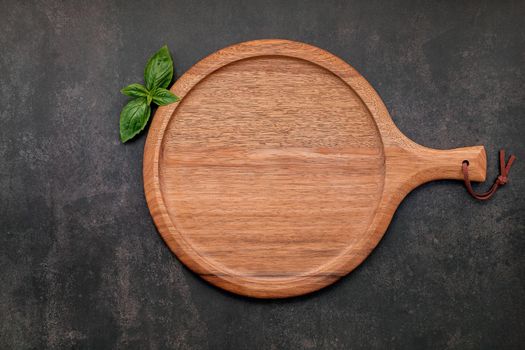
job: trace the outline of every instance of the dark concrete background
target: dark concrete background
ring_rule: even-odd
[[[525,342],[525,143],[525,1],[350,1],[346,2],[288,1],[117,1],[0,1],[0,349],[82,348],[101,349],[117,348],[244,349],[519,349]],[[164,244],[153,225],[144,199],[141,172],[145,134],[126,146],[118,141],[118,117],[126,98],[118,93],[122,86],[141,80],[146,59],[165,42],[172,49],[177,77],[203,57],[227,45],[256,38],[285,38],[303,41],[331,51],[353,65],[379,91],[399,128],[415,141],[437,149],[482,144],[488,149],[489,180],[497,176],[497,148],[503,147],[519,156],[508,185],[489,202],[479,203],[467,195],[461,182],[445,181],[425,185],[411,193],[400,206],[382,242],[362,266],[335,285],[313,294],[288,300],[262,301],[235,296],[212,287],[183,267]]]

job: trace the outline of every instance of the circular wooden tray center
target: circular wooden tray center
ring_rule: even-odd
[[[368,109],[348,84],[330,71],[306,60],[283,56],[257,56],[233,62],[217,70],[193,86],[175,110],[163,135],[159,164],[160,188],[169,217],[187,247],[214,270],[214,274],[271,283],[277,283],[319,273],[331,273],[323,268],[353,248],[363,238],[378,206],[384,181],[384,155],[380,134]]]

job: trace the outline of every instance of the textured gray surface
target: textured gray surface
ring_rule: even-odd
[[[524,28],[525,2],[456,2],[378,1],[320,2],[308,1],[162,1],[152,4],[142,1],[0,1],[0,348],[97,348],[266,349],[397,348],[518,349],[525,343],[525,225],[524,221],[525,165],[525,32]],[[419,143],[439,149],[484,143],[489,153],[489,180],[495,177],[497,148],[505,147],[519,158],[511,173],[511,182],[491,202],[478,203],[467,195],[460,182],[446,181],[425,185],[411,193],[399,208],[384,239],[364,264],[334,286],[304,297],[278,301],[251,300],[225,293],[203,282],[179,263],[155,231],[144,199],[141,174],[144,135],[126,146],[118,142],[118,114],[126,99],[117,92],[124,85],[140,80],[147,57],[166,42],[173,51],[177,77],[206,55],[229,44],[257,38],[289,38],[325,48],[355,66],[380,93],[401,131]]]

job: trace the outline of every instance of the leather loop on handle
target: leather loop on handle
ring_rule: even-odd
[[[462,168],[463,173],[465,185],[468,192],[475,198],[479,200],[487,200],[493,196],[500,186],[502,186],[506,184],[508,180],[508,175],[511,167],[516,158],[514,155],[511,155],[507,164],[505,164],[505,152],[503,149],[499,151],[500,170],[500,174],[495,181],[492,186],[489,190],[483,193],[476,193],[473,189],[469,177],[468,168],[469,164],[468,160],[463,161]]]

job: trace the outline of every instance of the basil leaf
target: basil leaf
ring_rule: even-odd
[[[123,108],[120,117],[120,137],[122,142],[124,143],[131,139],[144,129],[150,116],[151,110],[145,98],[140,97],[132,100]]]
[[[167,88],[171,81],[173,76],[173,63],[168,49],[166,45],[165,45],[156,53],[150,58],[145,69],[144,78],[145,78],[146,88],[151,91],[159,87],[163,88]]]
[[[162,106],[170,104],[179,101],[180,99],[179,97],[175,95],[170,91],[166,89],[162,88],[158,88],[154,90],[153,97],[153,102],[160,106]]]
[[[149,93],[149,92],[143,85],[136,83],[134,83],[122,89],[121,92],[122,94],[133,97],[146,97]]]

